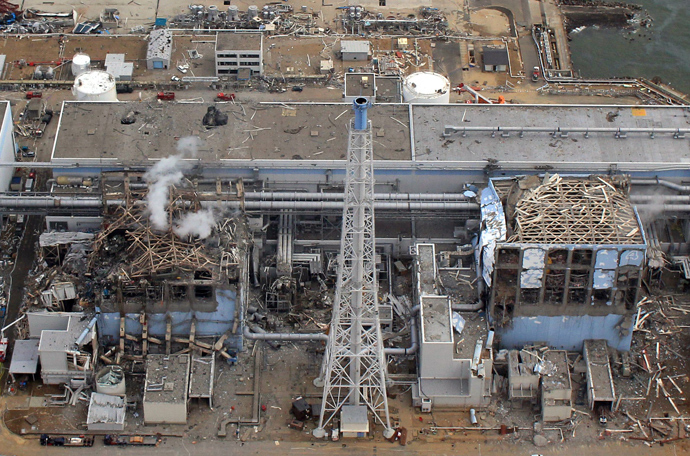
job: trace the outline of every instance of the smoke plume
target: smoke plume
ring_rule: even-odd
[[[175,222],[174,234],[183,239],[189,236],[195,236],[204,239],[210,236],[214,227],[216,222],[216,218],[213,211],[210,207],[209,209],[203,209],[197,212],[187,213],[180,219]]]
[[[183,159],[196,156],[200,141],[198,137],[191,136],[179,139],[177,146],[178,154],[169,156],[161,160],[144,175],[144,179],[149,183],[149,191],[146,198],[151,223],[154,228],[160,230],[165,230],[169,228],[167,208],[169,200],[169,187],[180,183],[183,178],[183,170],[186,166]]]

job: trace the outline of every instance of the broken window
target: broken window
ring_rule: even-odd
[[[173,285],[170,287],[171,295],[171,299],[178,300],[186,299],[188,294],[187,287],[187,285]]]
[[[539,297],[540,289],[522,289],[520,297],[520,305],[535,305],[539,302]]]
[[[498,254],[498,263],[499,267],[506,265],[518,265],[519,261],[520,254],[520,250],[515,248],[500,248]]]
[[[559,305],[562,303],[565,290],[565,271],[549,271],[546,277],[545,285],[544,302],[555,305]]]
[[[213,287],[209,285],[196,285],[194,290],[195,298],[202,299],[209,299],[213,297]]]
[[[555,266],[566,266],[568,255],[568,250],[564,249],[558,249],[549,251],[548,256],[548,264]]]
[[[607,305],[611,300],[611,289],[603,289],[601,290],[594,290],[592,298],[593,300],[593,305]]]
[[[212,274],[210,271],[203,269],[194,272],[194,279],[197,280],[211,280],[212,278]]]
[[[162,297],[162,291],[160,286],[150,286],[146,288],[146,295],[147,299],[152,300],[159,301]]]
[[[592,250],[586,249],[577,249],[573,251],[572,262],[572,266],[591,266],[592,256]]]

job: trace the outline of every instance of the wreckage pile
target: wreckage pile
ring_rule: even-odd
[[[512,224],[513,234],[509,242],[556,244],[643,244],[634,208],[630,201],[626,188],[626,182],[618,182],[604,176],[592,176],[590,180],[578,179],[568,179],[555,174],[542,178],[537,177],[521,180],[509,195],[506,209]]]
[[[106,227],[95,238],[92,251],[89,257],[89,267],[93,268],[107,261],[113,254],[124,250],[124,255],[117,258],[116,267],[128,279],[133,279],[174,272],[206,270],[217,269],[227,273],[229,266],[236,266],[239,262],[239,253],[235,239],[236,220],[230,218],[213,226],[217,234],[217,247],[213,248],[210,243],[199,237],[184,236],[168,222],[168,230],[161,230],[151,223],[149,207],[142,203],[146,201],[149,189],[130,189],[128,184],[124,194],[119,192],[109,193],[106,186],[105,201],[121,197],[125,199],[125,204],[109,206],[108,221]],[[170,221],[182,219],[188,213],[202,213],[201,204],[191,182],[186,180],[187,186],[171,187],[167,215]]]

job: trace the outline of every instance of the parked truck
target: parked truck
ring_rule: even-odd
[[[40,438],[40,442],[42,446],[60,446],[83,447],[92,447],[94,444],[94,437],[85,435],[75,436],[51,436],[47,434],[42,434]]]
[[[159,435],[127,435],[109,434],[104,436],[104,444],[107,445],[130,446],[156,446],[160,443],[161,439]]]

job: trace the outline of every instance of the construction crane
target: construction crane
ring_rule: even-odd
[[[390,424],[385,379],[385,363],[379,318],[375,256],[373,154],[372,128],[366,114],[371,105],[368,99],[359,97],[352,102],[356,117],[350,121],[341,241],[341,250],[338,262],[336,290],[331,322],[330,336],[320,376],[314,384],[323,385],[323,398],[318,428],[313,431],[314,437],[323,438],[326,434],[326,426],[332,424],[338,413],[348,407],[361,413],[363,409],[372,413],[376,421],[384,426],[384,437],[389,438],[394,432]]]

